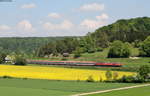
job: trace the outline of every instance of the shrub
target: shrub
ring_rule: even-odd
[[[150,70],[150,66],[146,65],[143,65],[139,68],[138,73],[139,77],[143,79],[144,81],[149,78]]]
[[[140,56],[150,57],[150,35],[148,38],[147,36],[147,40],[146,38],[140,46]]]
[[[117,72],[114,72],[113,75],[113,80],[117,80],[117,79],[119,75]]]
[[[125,83],[141,83],[145,82],[144,79],[139,76],[140,75],[134,76],[126,76],[124,75],[123,77],[117,80],[116,81],[116,82]]]
[[[103,48],[99,47],[97,48],[96,49],[97,52],[102,52],[103,50]]]
[[[109,69],[105,74],[107,80],[110,81],[112,78],[112,73]]]
[[[95,51],[95,49],[94,48],[90,48],[90,49],[86,51],[89,53],[94,53]]]
[[[0,53],[0,64],[1,64],[5,62],[5,59],[7,55],[4,53]]]
[[[94,82],[94,80],[92,76],[89,76],[86,81],[89,82]]]
[[[8,79],[12,78],[13,78],[13,77],[5,75],[1,77],[4,78],[10,78]]]
[[[132,76],[125,76],[125,75],[120,79],[116,81],[118,81],[122,83],[137,83],[136,80],[136,78]]]
[[[64,57],[60,60],[67,61],[67,59],[68,58]]]
[[[4,61],[2,57],[0,55],[0,64],[4,63]]]
[[[135,79],[135,82],[133,83],[142,83],[146,81],[138,74]]]
[[[99,78],[99,82],[103,82],[103,80],[101,76]]]
[[[109,51],[108,54],[108,58],[128,58],[130,56],[131,52],[129,47],[130,47],[128,43],[124,43],[120,41],[115,41],[111,44],[113,45],[111,46]]]
[[[81,57],[81,53],[74,53],[74,58],[78,58]]]
[[[114,81],[116,82],[127,83],[138,83],[149,82],[150,80],[150,66],[146,65],[142,65],[138,70],[137,72],[139,73],[135,76],[125,76],[125,75],[121,78],[117,80],[118,79],[114,79],[115,78],[118,77],[116,73],[113,74],[114,77],[113,77]],[[107,71],[108,76],[106,77],[108,78],[110,73],[108,72]]]
[[[135,77],[131,76],[126,76],[125,81],[125,83],[134,83],[135,81]]]
[[[132,44],[135,48],[139,48],[141,43],[141,41],[139,40],[135,40]]]
[[[14,65],[26,65],[27,63],[25,57],[24,57],[21,55],[16,55],[13,61]]]
[[[80,48],[77,48],[74,52],[74,58],[77,58],[81,56],[81,53],[84,51]]]

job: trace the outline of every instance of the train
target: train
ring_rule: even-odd
[[[94,66],[109,67],[122,67],[123,65],[124,64],[116,63],[108,63],[100,62],[86,61],[56,61],[42,60],[27,60],[28,63],[31,64],[48,65],[59,65],[74,66]]]

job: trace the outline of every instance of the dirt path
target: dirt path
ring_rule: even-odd
[[[143,85],[139,85],[127,87],[118,88],[106,90],[98,91],[86,93],[84,93],[72,95],[70,96],[83,96],[92,94],[103,93],[113,91],[123,90],[128,89],[141,87],[150,86],[150,84],[141,84]]]

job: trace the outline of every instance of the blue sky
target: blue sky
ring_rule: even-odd
[[[150,14],[149,10],[150,8],[150,0],[13,0],[13,2],[0,2],[0,37],[34,37],[61,36],[82,36],[88,33],[89,32],[93,32],[98,28],[112,23],[119,19],[125,19],[139,17],[148,16],[149,18]]]

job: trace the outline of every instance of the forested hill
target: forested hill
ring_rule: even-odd
[[[0,38],[0,51],[2,51],[17,52],[22,51],[26,53],[31,53],[36,50],[41,50],[42,54],[43,54],[44,51],[42,50],[45,50],[45,53],[51,53],[51,50],[54,49],[56,50],[52,50],[56,53],[63,52],[70,52],[70,53],[76,49],[76,48],[80,47],[85,50],[85,46],[87,51],[92,50],[94,50],[99,47],[108,47],[109,44],[115,40],[120,40],[126,42],[134,42],[135,40],[142,41],[148,36],[150,35],[150,18],[148,17],[143,17],[141,18],[135,18],[126,20],[124,19],[119,20],[115,23],[112,24],[98,29],[94,32],[85,36],[80,39],[79,38],[75,40],[75,39],[71,37],[70,39],[63,39],[67,37],[34,37],[18,38],[14,37],[10,38]],[[55,40],[61,40],[58,42],[50,43],[53,41],[57,41]],[[54,47],[58,46],[57,47],[57,48]],[[75,43],[77,44],[74,44]],[[39,48],[40,46],[40,49]]]
[[[11,37],[9,38],[0,38],[0,51],[15,52],[21,52],[19,51],[23,52],[28,53],[34,52],[33,51],[41,46],[46,44],[50,42],[56,41],[57,40],[61,40],[65,38],[66,37],[27,37],[23,38],[15,37]]]
[[[123,19],[119,20],[116,22],[110,25],[106,26],[103,27],[98,29],[93,33],[92,33],[91,37],[92,35],[100,44],[100,42],[103,43],[109,41],[119,40],[128,42],[132,42],[136,40],[144,40],[149,34],[150,36],[150,18],[148,17],[138,17],[140,18],[127,19]]]

